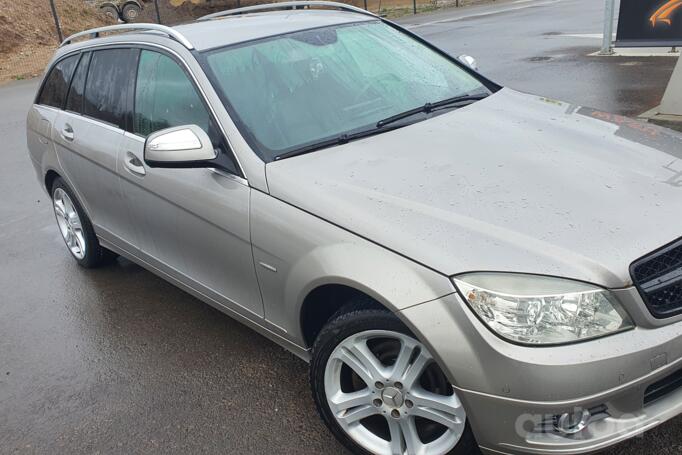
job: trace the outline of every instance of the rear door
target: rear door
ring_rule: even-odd
[[[70,83],[81,55],[77,53],[61,59],[53,66],[46,77],[36,101],[29,111],[27,123],[27,139],[30,156],[40,169],[45,153],[50,153],[54,148],[52,137],[53,125],[65,103]]]
[[[58,157],[68,180],[84,206],[99,236],[122,247],[126,248],[125,227],[129,223],[127,212],[119,193],[117,166],[118,156],[123,140],[124,129],[129,121],[128,97],[132,95],[132,87],[138,50],[126,48],[114,48],[84,52],[81,56],[70,87],[64,107],[54,124],[53,135]]]
[[[121,193],[130,209],[130,229],[145,260],[161,271],[215,301],[248,317],[263,316],[262,302],[256,278],[250,241],[249,216],[250,187],[240,175],[232,154],[209,108],[190,74],[179,60],[169,54],[144,48],[140,54],[133,103],[133,124],[124,139],[121,153],[123,161],[120,172]],[[191,168],[153,168],[144,163],[144,145],[146,137],[159,130],[189,124],[197,125],[209,135],[223,165],[223,169]]]

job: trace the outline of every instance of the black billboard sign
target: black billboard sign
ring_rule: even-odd
[[[617,46],[638,47],[657,47],[682,46],[682,0],[621,0],[616,43]]]

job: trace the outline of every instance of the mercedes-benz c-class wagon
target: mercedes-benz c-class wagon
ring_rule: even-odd
[[[345,447],[358,454],[573,454],[598,450],[648,430],[682,411],[682,134],[622,117],[501,87],[478,73],[471,58],[455,58],[388,20],[347,5],[319,2],[294,2],[225,11],[173,28],[152,24],[119,25],[84,32],[67,39],[53,57],[28,116],[28,148],[39,180],[52,198],[58,228],[72,257],[84,267],[100,266],[120,254],[262,333],[310,363],[311,392],[322,419]]]

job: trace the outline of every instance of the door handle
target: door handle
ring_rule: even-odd
[[[63,128],[61,132],[62,137],[66,140],[69,141],[73,141],[74,139],[74,133],[73,129],[70,124],[66,123]]]
[[[141,160],[134,154],[130,152],[126,152],[124,163],[128,170],[132,173],[141,176],[145,176],[146,172],[145,168]]]

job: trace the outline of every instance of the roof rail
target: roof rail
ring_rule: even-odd
[[[283,9],[301,9],[307,7],[321,7],[334,8],[339,10],[357,13],[373,17],[379,17],[373,13],[355,6],[337,2],[321,1],[314,0],[312,1],[288,1],[250,6],[227,10],[200,17],[197,21],[205,21],[224,17],[264,11]]]
[[[166,35],[175,40],[191,51],[195,47],[180,33],[174,29],[163,25],[147,23],[139,23],[137,24],[123,24],[107,26],[92,29],[77,33],[66,38],[60,45],[60,47],[71,43],[75,39],[86,36],[90,38],[98,38],[100,33],[106,32],[129,31],[155,31]]]

